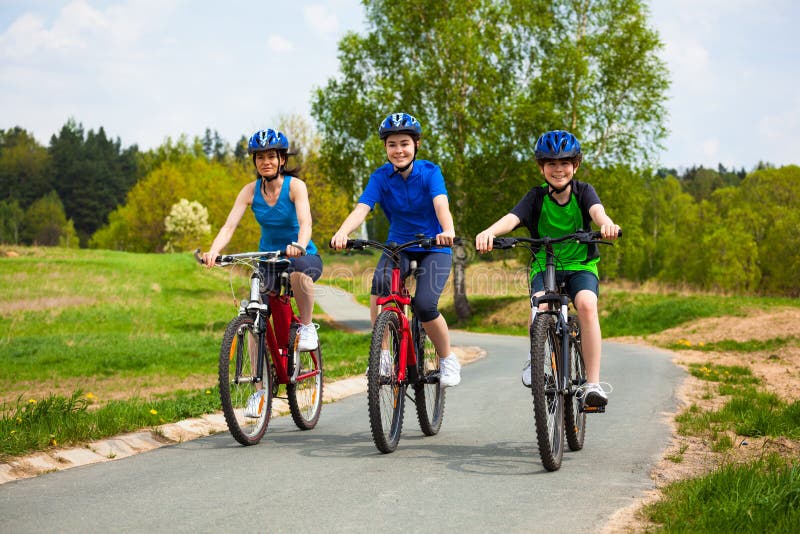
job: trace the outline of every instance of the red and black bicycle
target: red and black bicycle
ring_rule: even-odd
[[[346,248],[359,250],[367,247],[381,250],[391,258],[391,290],[389,295],[377,298],[378,314],[373,328],[367,377],[368,387],[368,406],[371,431],[375,445],[383,453],[390,453],[396,449],[401,435],[407,390],[410,386],[414,391],[414,397],[407,396],[415,405],[421,430],[426,436],[438,434],[443,421],[446,391],[439,386],[440,369],[438,356],[420,321],[413,312],[413,300],[401,275],[401,259],[400,252],[411,247],[420,247],[427,249],[443,246],[436,244],[435,238],[421,238],[402,244],[385,244],[377,241],[356,239],[347,241]],[[410,261],[410,276],[416,276],[416,261]]]
[[[244,446],[258,443],[266,431],[271,415],[273,398],[277,397],[283,385],[294,422],[302,431],[314,428],[320,417],[323,398],[323,363],[320,347],[304,353],[297,348],[299,321],[292,308],[292,293],[288,275],[285,271],[290,262],[280,251],[221,255],[215,263],[219,266],[241,266],[250,276],[249,297],[241,301],[238,315],[227,325],[220,350],[219,369],[219,386],[222,408],[229,429],[234,438]],[[270,286],[278,289],[267,294],[266,301],[262,296],[266,277],[277,277],[277,283]],[[194,256],[202,263],[198,249]]]

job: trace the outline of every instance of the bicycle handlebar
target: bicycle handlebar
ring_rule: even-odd
[[[290,261],[283,250],[276,250],[274,251],[249,252],[221,255],[215,259],[215,266],[227,266],[242,260],[254,259],[258,259],[263,262],[270,263],[286,263]],[[205,265],[201,253],[201,249],[197,248],[194,252],[194,257],[201,265]],[[291,244],[302,251],[302,255],[306,255],[306,249],[297,243]]]
[[[416,239],[402,244],[399,244],[394,242],[384,243],[372,240],[364,239],[349,239],[345,246],[346,249],[361,250],[368,247],[379,249],[391,253],[396,253],[408,248],[415,246],[419,246],[426,249],[429,249],[437,247],[442,248],[448,248],[452,245],[436,244],[436,237],[431,238],[425,237],[420,237]],[[461,238],[454,238],[453,245],[460,245],[465,241]]]
[[[552,238],[548,237],[540,238],[512,237],[495,237],[493,240],[493,248],[498,249],[506,249],[513,248],[519,244],[523,244],[526,248],[544,246],[567,241],[574,241],[581,244],[604,244],[613,246],[613,242],[607,241],[601,239],[602,235],[599,231],[579,231],[557,238]],[[622,230],[620,230],[617,237],[622,237]]]

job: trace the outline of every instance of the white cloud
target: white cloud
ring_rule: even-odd
[[[702,141],[702,154],[705,161],[714,161],[718,158],[719,148],[720,144],[718,139],[714,138],[710,138]]]
[[[293,50],[294,46],[291,42],[284,38],[280,36],[272,34],[268,37],[267,44],[269,50],[274,51],[286,51]]]
[[[309,26],[315,31],[324,34],[332,34],[338,32],[339,26],[338,17],[325,6],[317,4],[304,7],[304,17]]]

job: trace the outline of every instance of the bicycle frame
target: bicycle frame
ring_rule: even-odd
[[[448,245],[437,245],[434,238],[426,238],[420,235],[417,240],[402,244],[391,243],[387,245],[379,242],[368,240],[348,240],[346,248],[357,249],[369,247],[381,250],[389,255],[392,262],[391,283],[389,295],[377,298],[378,314],[384,311],[391,311],[397,315],[401,324],[401,332],[399,366],[397,378],[400,383],[408,380],[407,370],[409,365],[416,366],[418,357],[413,336],[411,331],[409,318],[412,299],[401,276],[399,252],[413,246],[421,246],[426,249],[434,247]],[[412,273],[414,270],[414,262],[412,262]],[[460,238],[456,238],[456,242],[460,242]]]
[[[546,243],[546,261],[544,278],[545,294],[538,297],[531,296],[531,326],[538,312],[556,315],[556,334],[560,342],[560,353],[556,365],[556,369],[560,393],[567,395],[572,395],[570,380],[570,354],[569,345],[570,341],[568,324],[569,318],[569,296],[559,291],[556,282],[555,255],[553,250],[552,243]],[[548,310],[540,312],[538,308],[541,303],[547,303]]]
[[[377,298],[378,312],[387,311],[395,312],[400,320],[401,326],[400,354],[398,374],[397,375],[398,381],[402,382],[407,379],[407,365],[417,365],[417,357],[415,345],[412,341],[412,337],[408,315],[411,303],[410,295],[401,276],[399,261],[399,257],[393,255],[392,260],[391,287],[389,295]]]
[[[256,369],[261,370],[267,355],[264,351],[269,350],[277,384],[291,384],[318,374],[318,369],[299,375],[299,366],[294,366],[293,374],[289,375],[289,341],[292,325],[301,323],[291,306],[292,293],[288,275],[284,272],[276,273],[280,278],[279,292],[269,294],[267,302],[263,302],[260,289],[263,282],[263,275],[256,260],[271,264],[285,264],[289,261],[283,257],[281,251],[236,254],[219,257],[217,263],[222,266],[237,263],[243,263],[253,270],[250,279],[250,289],[249,300],[241,302],[239,315],[254,314],[255,327],[254,331],[259,334],[263,331],[265,343],[259,344]],[[251,378],[254,383],[263,382],[264,377],[259,375]],[[197,250],[194,256],[202,263]]]

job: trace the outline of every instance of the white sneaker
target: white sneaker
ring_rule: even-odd
[[[380,376],[391,376],[393,364],[391,352],[385,348],[381,353],[380,370]]]
[[[456,386],[460,383],[461,379],[460,370],[461,370],[461,366],[455,354],[451,353],[447,358],[440,359],[440,378],[439,382],[441,388]]]
[[[265,390],[264,389],[254,392],[249,398],[244,413],[244,417],[257,418],[260,416],[264,403],[264,398]]]
[[[311,323],[307,325],[301,325],[298,329],[297,334],[299,338],[297,346],[297,350],[302,352],[315,350],[319,344],[318,336],[316,331],[317,325]]]
[[[585,383],[584,385],[580,386],[576,392],[576,397],[583,402],[586,406],[595,407],[602,407],[607,405],[608,398],[607,394],[599,383]],[[609,393],[614,389],[608,384],[610,390]]]
[[[393,364],[391,352],[387,349],[383,349],[381,353],[380,372],[380,376],[391,376]],[[365,375],[369,375],[369,366],[366,367]]]
[[[531,358],[529,354],[525,365],[522,372],[522,382],[524,386],[530,388],[531,386]]]

